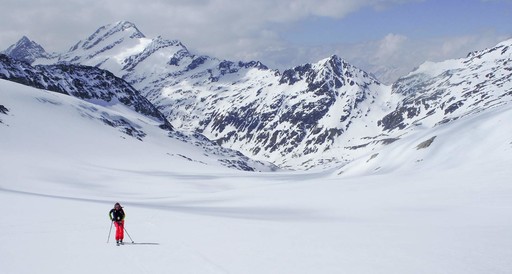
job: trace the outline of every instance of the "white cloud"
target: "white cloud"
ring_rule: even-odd
[[[375,55],[376,58],[385,59],[395,56],[398,54],[402,55],[403,53],[402,47],[403,47],[405,42],[407,41],[407,37],[403,35],[396,34],[390,33],[377,43],[377,51]]]
[[[141,30],[149,36],[161,35],[167,38],[178,39],[189,45],[207,53],[217,53],[221,55],[234,51],[253,55],[263,47],[273,47],[280,46],[279,33],[286,24],[299,21],[310,16],[341,18],[352,12],[365,7],[369,7],[377,9],[383,6],[407,2],[407,0],[284,0],[277,1],[271,0],[156,0],[150,1],[128,0],[91,1],[69,0],[40,1],[16,0],[2,0],[2,17],[0,17],[0,36],[6,37],[0,41],[0,47],[5,48],[14,42],[23,35],[27,35],[50,50],[63,50],[91,33],[99,26],[121,20],[133,21]],[[19,33],[15,38],[13,33]]]
[[[394,73],[388,79],[404,74],[426,60],[440,61],[444,59],[464,56],[467,52],[491,46],[506,38],[491,31],[464,36],[431,38],[425,41],[416,40],[399,33],[390,33],[375,41],[367,41],[355,44],[327,45],[311,47],[295,47],[285,42],[281,37],[282,32],[287,30],[290,25],[313,16],[318,17],[340,18],[364,8],[381,10],[409,2],[420,2],[421,0],[272,0],[156,0],[150,1],[128,0],[91,1],[73,0],[1,0],[3,14],[0,18],[0,49],[4,49],[24,35],[43,45],[48,51],[65,51],[79,40],[93,33],[99,26],[125,19],[136,24],[143,33],[150,37],[162,36],[171,39],[179,39],[190,49],[198,54],[206,54],[229,60],[259,60],[271,67],[281,69],[309,62],[315,62],[322,58],[336,54],[361,67],[376,72],[392,67]]]

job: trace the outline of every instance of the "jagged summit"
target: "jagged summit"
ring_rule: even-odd
[[[33,63],[36,59],[41,58],[50,58],[50,54],[47,53],[42,46],[25,36],[23,36],[18,42],[12,45],[4,51],[1,53],[3,53],[14,59],[29,63]]]
[[[71,48],[70,51],[75,51],[80,48],[87,50],[108,39],[112,37],[116,36],[117,43],[121,43],[120,39],[129,38],[145,38],[144,34],[138,30],[138,28],[133,23],[126,21],[118,21],[118,22],[106,25],[99,28],[91,35],[84,41],[80,41]]]
[[[138,29],[134,23],[127,21],[119,21],[99,28],[87,38],[78,42],[66,53],[59,56],[59,62],[78,64],[82,64],[100,67],[108,70],[120,77],[125,77],[133,71],[137,66],[143,67],[138,70],[143,71],[153,70],[160,71],[170,64],[175,64],[180,63],[181,59],[192,56],[188,50],[180,41],[165,39],[160,36],[153,38],[148,38]]]
[[[323,59],[317,63],[318,66],[322,65],[322,70],[328,74],[332,74],[340,78],[344,78],[346,80],[350,81],[350,79],[356,77],[356,75],[360,75],[361,77],[366,78],[372,82],[377,84],[381,83],[374,77],[368,73],[349,63],[342,58],[336,55],[333,55],[328,58]]]
[[[322,83],[329,82],[330,84],[329,88],[340,88],[343,86],[348,85],[352,86],[357,84],[358,81],[355,78],[365,79],[365,82],[381,85],[373,76],[347,62],[335,54],[316,63],[310,63],[295,67],[284,71],[280,80],[281,84],[287,83],[287,84],[292,85],[301,80],[306,80],[310,85],[319,86],[317,85],[323,86]]]
[[[339,56],[335,54],[332,55],[319,61],[318,60],[318,64],[322,64],[327,65],[335,63],[339,64],[342,63],[347,63],[344,59]]]

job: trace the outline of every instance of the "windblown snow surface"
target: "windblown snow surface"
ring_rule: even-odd
[[[151,120],[120,106],[98,106],[67,96],[35,89],[0,80],[0,273],[266,273],[462,273],[512,273],[512,127],[512,106],[504,105],[430,129],[420,130],[375,152],[342,167],[320,172],[245,172],[229,169],[204,154],[200,148],[169,137]],[[117,247],[112,236],[107,242],[111,224],[107,214],[115,202],[121,202],[126,212],[126,229],[135,243]],[[101,117],[111,117],[124,116],[133,127],[143,130],[147,135],[140,140],[102,122]],[[125,243],[132,240],[125,234]]]

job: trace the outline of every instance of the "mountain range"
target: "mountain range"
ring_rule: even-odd
[[[230,61],[191,53],[181,41],[146,37],[133,23],[123,21],[104,26],[63,53],[47,53],[40,45],[26,37],[2,52],[0,59],[0,78],[69,95],[101,105],[114,105],[118,102],[132,110],[158,121],[162,129],[181,136],[194,136],[210,144],[214,143],[230,151],[237,151],[249,158],[285,169],[302,170],[343,166],[357,159],[377,155],[377,151],[418,131],[427,132],[435,127],[509,103],[512,98],[512,39],[503,42],[492,48],[470,53],[467,57],[437,63],[427,62],[389,86],[381,83],[375,77],[334,55],[314,63],[300,65],[283,71],[272,69],[257,61]],[[132,133],[142,140],[144,135],[124,124],[123,131]]]

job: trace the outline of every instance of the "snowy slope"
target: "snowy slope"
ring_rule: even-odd
[[[20,85],[0,79],[2,104],[5,113],[2,117],[2,151],[17,156],[12,159],[7,159],[2,168],[14,167],[19,165],[45,169],[43,158],[36,157],[41,151],[45,154],[55,152],[56,161],[62,162],[62,169],[67,170],[72,167],[76,168],[76,174],[86,180],[91,173],[89,169],[102,162],[113,164],[112,168],[125,169],[123,159],[133,167],[146,165],[155,167],[171,165],[181,162],[193,165],[200,169],[208,170],[208,165],[213,165],[215,169],[226,166],[250,170],[270,170],[272,166],[250,160],[237,152],[224,149],[206,140],[162,129],[160,121],[136,112],[122,104],[104,106],[87,102],[73,97]],[[90,152],[88,156],[83,154],[84,150]],[[142,155],[152,155],[148,158],[143,158]],[[60,174],[59,170],[55,170],[56,174]]]
[[[429,172],[437,170],[452,169],[472,168],[476,167],[484,169],[495,166],[498,171],[500,166],[509,162],[512,158],[512,127],[509,122],[511,118],[512,104],[500,105],[487,111],[464,117],[450,123],[442,124],[432,128],[418,129],[397,141],[371,154],[360,158],[341,168],[339,174],[352,175],[381,174],[399,172],[416,172],[420,171]]]
[[[380,273],[384,274],[439,273],[465,274],[508,273],[512,267],[512,220],[509,216],[512,208],[511,164],[512,136],[512,108],[508,105],[497,107],[488,112],[463,118],[396,141],[372,159],[363,158],[343,168],[320,172],[243,172],[222,167],[213,155],[205,155],[202,149],[166,136],[155,121],[127,108],[112,110],[57,93],[46,92],[0,79],[0,216],[0,269],[2,273],[214,273]],[[123,204],[127,213],[126,228],[134,244],[117,247],[107,239],[110,226],[107,213],[117,200]],[[141,141],[97,120],[102,116],[117,117],[122,114],[135,127],[149,133]],[[428,147],[423,141],[436,137]]]

